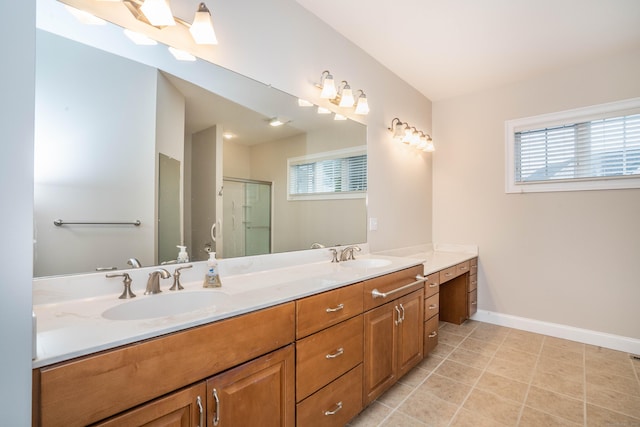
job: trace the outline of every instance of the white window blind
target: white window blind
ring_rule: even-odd
[[[507,122],[507,192],[554,191],[619,188],[640,188],[640,103],[640,99],[615,103]]]
[[[363,197],[367,189],[367,154],[358,153],[346,152],[334,152],[299,158],[289,159],[288,176],[288,191],[289,199],[314,198]]]

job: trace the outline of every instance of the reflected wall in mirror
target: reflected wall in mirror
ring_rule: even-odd
[[[180,244],[186,245],[192,260],[206,260],[208,248],[225,257],[309,249],[314,242],[327,246],[366,242],[366,186],[352,178],[348,169],[334,170],[332,178],[343,194],[337,194],[315,182],[320,195],[296,194],[289,184],[289,173],[295,163],[299,169],[324,171],[323,165],[337,165],[336,159],[363,159],[366,171],[366,126],[352,121],[333,121],[331,116],[317,115],[315,107],[299,107],[297,98],[204,61],[182,64],[167,56],[166,46],[132,46],[118,26],[91,27],[76,23],[55,0],[38,0],[38,28],[37,32],[34,218],[35,222],[34,277],[90,272],[100,268],[128,269],[127,260],[137,258],[144,267],[174,261]],[[55,220],[100,222],[140,221],[142,225],[53,225]],[[278,116],[290,120],[285,126],[269,127],[269,119]]]

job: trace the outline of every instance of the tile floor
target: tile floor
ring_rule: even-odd
[[[432,353],[349,424],[353,427],[372,426],[414,427],[431,426],[497,426],[531,426],[535,427],[570,426],[640,426],[640,361],[631,359],[629,354],[556,338],[474,321],[468,321],[459,326],[441,322],[439,333],[439,344]]]

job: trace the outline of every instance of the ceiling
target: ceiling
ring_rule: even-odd
[[[640,0],[395,0],[391,2],[379,0],[295,0],[433,101],[440,100],[528,79],[544,73],[630,51],[640,52]]]

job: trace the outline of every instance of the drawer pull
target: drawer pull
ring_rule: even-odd
[[[430,310],[437,309],[438,307],[438,305],[434,304],[430,304],[432,305],[429,305],[428,309]]]
[[[444,274],[446,275],[444,276],[448,277],[452,275],[453,273],[448,272]]]
[[[397,313],[397,320],[394,320],[394,322],[396,326],[400,324],[402,321],[401,314],[399,309],[398,306],[396,306],[394,307]]]
[[[462,271],[466,270],[468,268],[465,266],[461,266],[459,269]]]
[[[435,283],[431,283],[430,285],[429,283],[429,288],[434,288],[439,286],[439,284]]]
[[[433,338],[437,336],[438,335],[437,331],[434,331],[428,335],[428,338]]]
[[[402,314],[402,317],[400,319],[400,323],[402,323],[405,319],[405,309],[404,307],[400,302],[399,306],[401,310]]]
[[[215,413],[214,413],[212,421],[214,426],[218,426],[220,419],[220,401],[217,392],[218,391],[214,388],[212,392],[213,398],[214,396],[215,406]]]
[[[471,301],[471,305],[477,305],[477,301],[473,301],[472,303]]]
[[[337,403],[335,409],[325,411],[324,414],[326,416],[334,415],[341,410],[343,406],[342,401],[341,401]]]
[[[345,307],[344,306],[342,303],[340,304],[334,308],[326,308],[326,312],[329,313],[336,312],[341,310]]]
[[[372,296],[374,299],[379,297],[384,298],[393,294],[404,290],[418,284],[425,282],[428,279],[420,275],[416,275],[416,281],[413,282],[385,293],[379,291],[375,289],[371,291]]]
[[[339,347],[335,353],[331,353],[326,355],[326,359],[332,359],[337,357],[343,354],[344,353],[344,349]]]

